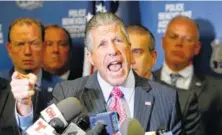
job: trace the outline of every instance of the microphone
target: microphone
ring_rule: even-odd
[[[50,125],[41,118],[39,118],[35,123],[26,130],[26,133],[30,135],[58,135],[55,130],[55,129],[50,126]]]
[[[83,106],[82,105],[78,99],[73,97],[69,97],[61,101],[57,104],[58,109],[60,110],[64,117],[67,122],[69,122],[73,120],[75,118],[80,115],[80,114],[83,110]]]
[[[173,135],[171,131],[167,131],[166,129],[157,129],[155,133],[155,131],[151,132],[146,132],[145,135]]]
[[[42,111],[41,110],[41,115],[44,119],[45,121],[49,123],[52,119],[57,118],[61,120],[65,127],[66,126],[69,124],[67,122],[60,111],[56,106],[55,104],[51,104],[51,105],[47,107],[47,108]]]
[[[123,121],[120,127],[120,131],[121,135],[145,135],[145,132],[138,120],[137,120],[133,118],[127,118],[127,119]]]
[[[85,114],[82,114],[82,115],[78,117],[75,123],[83,130],[86,131],[90,128],[90,123],[89,116]]]
[[[173,135],[171,131],[167,131],[167,129],[159,129],[156,131],[156,135]]]
[[[53,127],[57,130],[56,131],[60,133],[63,132],[65,127],[67,127],[68,123],[66,122],[69,122],[76,117],[82,112],[83,108],[78,99],[77,99],[73,97],[70,97],[63,100],[57,104],[57,108],[55,104],[53,104],[48,107],[41,112],[41,116]]]
[[[86,131],[86,135],[110,135],[107,133],[106,126],[104,123],[98,122],[97,122],[96,126],[92,129],[87,132]]]
[[[50,119],[49,125],[50,125],[59,133],[63,132],[65,126],[62,120],[56,117],[57,118],[53,118],[51,121]]]
[[[118,117],[116,112],[105,112],[103,113],[102,113],[90,116],[90,122],[91,128],[93,128],[97,126],[97,124],[101,123],[99,124],[102,125],[100,124],[106,125],[106,129],[108,134],[112,135],[118,133],[119,131]]]
[[[86,133],[74,123],[71,122],[69,125],[62,134],[63,135],[85,135]]]

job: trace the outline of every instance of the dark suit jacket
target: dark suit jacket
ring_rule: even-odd
[[[176,135],[181,134],[181,113],[178,100],[176,91],[172,90],[165,86],[155,82],[151,81],[148,82],[147,79],[139,77],[134,72],[136,82],[135,85],[135,94],[134,113],[134,117],[139,120],[143,128],[147,131],[154,131],[160,128],[165,128],[172,131]],[[85,107],[89,113],[100,113],[106,111],[106,103],[101,89],[98,82],[97,77],[97,72],[90,76],[84,77],[71,81],[64,81],[58,84],[53,92],[54,98],[52,102],[56,103],[68,97],[77,97],[80,101]],[[146,105],[145,102],[148,102],[152,105]]]
[[[60,82],[62,80],[58,77],[54,76],[47,72],[43,70],[42,75],[41,85],[40,87],[41,91],[40,92],[36,92],[35,95],[33,99],[34,110],[35,114],[34,113],[35,120],[38,116],[39,118],[40,111],[47,107],[49,101],[52,100],[52,92],[48,91],[56,85],[56,83]],[[2,123],[0,123],[2,127],[2,133],[0,131],[0,134],[14,134],[18,135],[18,131],[16,120],[14,115],[15,111],[15,101],[12,93],[11,92],[10,87],[7,82],[7,89],[3,91],[3,95],[2,93],[3,98],[1,97],[0,101],[4,100],[6,104],[4,109],[2,111],[2,116],[0,117],[0,121],[2,121]],[[10,73],[12,72],[8,72],[8,75],[12,74]],[[0,105],[2,103],[1,101]]]
[[[70,73],[67,80],[73,80],[77,78],[80,78],[82,76],[80,74],[75,72],[72,70],[70,70]]]
[[[18,135],[19,133],[19,129],[18,129],[14,115],[14,98],[12,94],[11,93],[9,81],[5,79],[1,78],[0,79],[0,134],[3,135]]]
[[[198,108],[201,113],[201,121],[200,126],[201,130],[205,130],[205,134],[208,135],[221,135],[222,133],[222,89],[222,81],[221,79],[210,76],[204,75],[203,73],[199,73],[195,71],[194,73],[195,73],[192,78],[191,84],[189,88],[189,91],[195,92],[198,99]],[[184,102],[184,100],[189,98],[185,95],[186,94],[180,93],[179,94],[180,103]],[[160,80],[160,70],[158,70],[155,74],[157,80]],[[195,119],[196,114],[192,117],[191,116],[189,117]],[[190,110],[189,112],[193,112],[195,111]],[[194,109],[194,105],[193,107],[188,107]]]

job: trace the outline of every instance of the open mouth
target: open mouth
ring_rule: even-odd
[[[113,61],[115,62],[111,62],[108,66],[109,71],[113,72],[117,72],[121,70],[122,68],[122,62],[118,61]]]

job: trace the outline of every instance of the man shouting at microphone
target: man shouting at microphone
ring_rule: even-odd
[[[131,117],[138,119],[145,131],[155,131],[159,128],[165,128],[173,132],[174,135],[178,135],[182,133],[181,124],[181,114],[176,92],[165,86],[151,81],[147,81],[147,79],[139,77],[131,68],[131,51],[129,38],[122,20],[118,17],[111,13],[101,13],[92,17],[86,28],[85,44],[87,48],[88,59],[98,70],[93,75],[81,78],[71,81],[65,81],[58,84],[53,92],[53,102],[56,103],[68,97],[77,97],[90,113],[99,113],[107,111],[116,111],[120,116],[119,123],[123,122],[126,118]]]

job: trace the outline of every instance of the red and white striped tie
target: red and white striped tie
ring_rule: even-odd
[[[121,90],[117,87],[114,87],[111,93],[112,99],[112,100],[109,107],[110,111],[114,111],[118,113],[119,117],[119,123],[121,126],[121,124],[127,117],[126,109],[125,109],[122,99],[121,99],[124,95]]]

